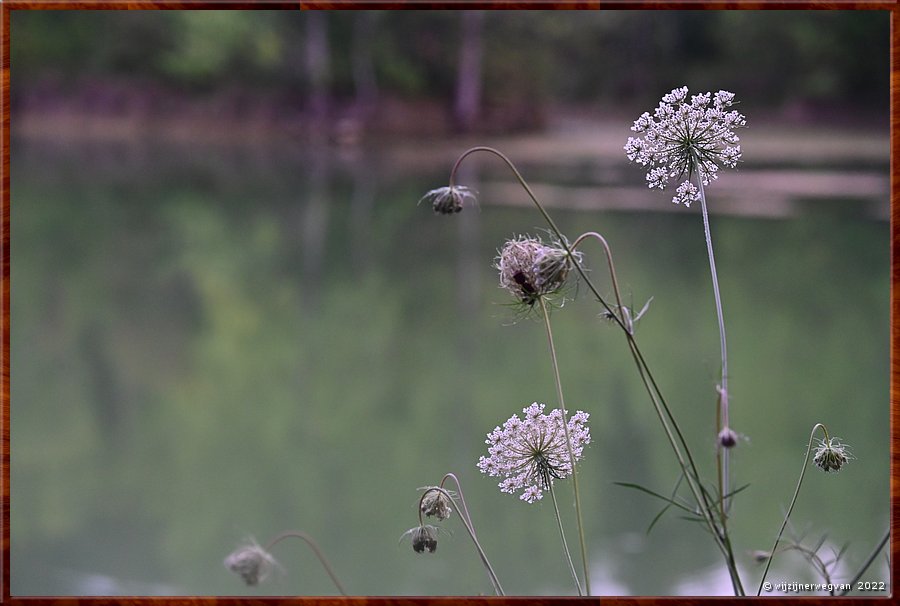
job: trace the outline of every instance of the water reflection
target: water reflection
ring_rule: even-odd
[[[63,586],[71,587],[70,594],[84,596],[132,595],[153,596],[164,596],[177,595],[182,592],[175,586],[162,583],[151,583],[122,580],[112,576],[101,574],[80,572],[73,570],[61,570],[56,575]]]
[[[313,556],[296,545],[275,553],[286,572],[260,588],[246,589],[220,563],[247,534],[264,538],[293,527],[314,535],[353,594],[478,594],[491,588],[457,520],[435,554],[420,557],[396,539],[415,522],[416,487],[436,483],[447,470],[459,474],[486,550],[510,594],[549,594],[570,591],[549,504],[527,505],[500,491],[474,468],[487,431],[532,401],[556,400],[542,327],[529,319],[515,324],[490,263],[505,238],[541,227],[539,218],[495,165],[473,163],[461,179],[482,193],[482,210],[437,218],[414,201],[445,180],[450,160],[440,157],[405,171],[389,163],[392,151],[310,154],[290,148],[248,149],[48,146],[16,140],[12,184],[12,589],[14,594],[334,594]],[[838,540],[853,539],[846,561],[859,563],[883,534],[888,512],[888,232],[886,202],[873,188],[866,196],[833,197],[827,206],[790,195],[791,212],[758,219],[718,213],[713,224],[730,336],[735,426],[751,438],[735,452],[735,477],[752,485],[735,504],[732,531],[742,550],[764,549],[781,519],[812,424],[820,420],[853,445],[858,460],[836,477],[810,476],[794,515]],[[609,595],[724,592],[715,548],[703,533],[670,511],[646,534],[661,504],[612,482],[637,482],[664,493],[675,488],[676,469],[617,332],[603,323],[582,290],[580,299],[553,316],[568,403],[591,412],[593,443],[586,453],[583,482],[595,585]],[[609,182],[602,188],[589,175],[620,174],[585,161],[575,177],[535,163],[536,191],[545,196],[566,234],[600,228],[612,244],[623,286],[636,303],[655,297],[637,335],[704,468],[711,476],[716,337],[700,221],[635,184]],[[742,205],[721,179],[721,211]],[[607,290],[597,250],[586,251],[600,287]],[[598,206],[598,201],[641,200],[642,206]],[[864,168],[887,183],[886,163]]]

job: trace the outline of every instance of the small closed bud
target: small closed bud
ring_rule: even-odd
[[[730,449],[736,445],[738,436],[736,432],[725,426],[718,435],[718,443],[721,447]]]
[[[435,517],[438,521],[442,521],[448,518],[452,514],[451,500],[448,495],[449,493],[437,487],[432,486],[423,488],[427,491],[421,500],[421,512],[427,517]]]
[[[820,439],[819,444],[814,455],[814,464],[825,472],[838,471],[848,462],[852,455],[849,452],[847,445],[840,443],[839,438],[834,438]]]
[[[240,576],[248,586],[255,586],[261,581],[266,579],[274,567],[278,565],[276,559],[254,542],[240,547],[226,557],[224,564],[226,568]]]
[[[449,186],[435,189],[427,192],[419,201],[428,200],[432,203],[433,210],[437,214],[454,214],[460,212],[463,208],[464,202],[468,199],[475,200],[475,195],[469,188],[462,186]]]
[[[535,283],[540,292],[554,292],[563,286],[572,266],[571,258],[563,248],[545,247],[539,254],[534,264]]]
[[[427,550],[428,553],[433,553],[437,547],[437,536],[438,528],[430,525],[422,525],[412,528],[405,532],[401,540],[408,535],[410,535],[413,549],[416,553],[423,553]]]
[[[412,541],[414,551],[418,553],[423,553],[426,549],[429,553],[433,553],[437,547],[436,533],[431,530],[432,527],[426,525],[419,528],[418,532],[414,534]]]

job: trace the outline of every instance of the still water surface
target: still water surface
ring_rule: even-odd
[[[498,166],[487,161],[465,178],[483,193],[480,209],[442,218],[415,203],[426,190],[444,184],[451,156],[424,169],[389,165],[383,151],[305,155],[299,150],[57,144],[18,140],[12,163],[12,513],[12,594],[151,594],[328,595],[336,590],[303,543],[280,543],[273,552],[283,569],[258,588],[247,588],[221,565],[224,557],[248,536],[263,543],[284,529],[304,530],[316,538],[351,594],[490,594],[490,584],[456,515],[446,521],[436,554],[417,555],[398,538],[416,523],[417,487],[436,483],[449,470],[458,475],[484,548],[509,594],[568,594],[572,591],[549,500],[529,505],[501,492],[475,468],[487,432],[534,400],[555,404],[556,396],[542,323],[517,318],[490,265],[505,238],[545,227]],[[811,468],[793,516],[794,532],[811,544],[827,533],[823,554],[850,543],[838,576],[850,577],[887,528],[889,509],[889,234],[887,197],[823,198],[799,193],[790,198],[790,212],[759,213],[735,203],[711,218],[729,342],[733,427],[744,436],[733,455],[735,485],[751,484],[734,501],[730,527],[747,588],[755,588],[761,571],[750,552],[770,547],[800,470],[811,426],[818,421],[852,445],[856,460],[831,477]],[[580,287],[577,298],[552,315],[568,405],[591,413],[592,442],[579,469],[595,593],[608,594],[728,593],[730,586],[713,544],[701,529],[670,511],[647,533],[661,503],[613,482],[634,482],[667,494],[677,482],[676,465],[621,338]],[[654,297],[637,337],[706,474],[714,477],[714,388],[718,371],[718,334],[699,209],[673,209],[666,194],[644,190],[639,169],[600,165],[585,157],[575,172],[537,164],[525,168],[552,203],[568,191],[626,192],[643,207],[559,203],[553,214],[570,239],[587,230],[601,231],[611,244],[626,299],[637,307]],[[770,581],[817,580],[799,556],[786,553],[775,560]],[[586,263],[605,294],[612,295],[600,250],[586,245]],[[572,545],[576,545],[569,482],[557,485]],[[852,168],[887,183],[887,152],[882,162]],[[887,580],[883,559],[869,573],[870,580]],[[756,167],[747,163],[739,177],[752,187]],[[708,193],[715,211],[718,183]]]

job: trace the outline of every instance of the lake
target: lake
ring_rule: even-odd
[[[492,157],[471,158],[459,181],[479,191],[479,205],[452,217],[435,216],[419,198],[445,183],[454,158],[470,144],[494,144],[515,160],[571,241],[583,231],[600,231],[610,243],[627,306],[651,305],[637,326],[637,339],[707,478],[715,478],[715,386],[719,369],[718,333],[700,211],[670,204],[671,193],[646,190],[642,171],[623,158],[623,132],[570,125],[555,136],[445,142],[377,142],[353,148],[305,142],[244,145],[166,144],[158,141],[13,138],[11,168],[11,591],[12,595],[332,595],[336,590],[310,550],[298,539],[272,549],[283,570],[253,589],[223,567],[223,558],[250,536],[262,544],[285,529],[305,531],[315,538],[352,595],[478,595],[493,590],[455,511],[433,554],[417,554],[399,537],[417,523],[417,489],[457,473],[480,541],[509,595],[573,593],[549,499],[531,505],[504,493],[476,468],[487,432],[535,401],[558,406],[543,323],[516,314],[491,265],[504,240],[519,234],[545,235],[546,226],[506,169]],[[750,485],[733,499],[729,525],[746,588],[755,591],[762,569],[751,552],[770,548],[796,485],[811,428],[817,421],[851,445],[854,458],[838,475],[809,469],[791,520],[793,537],[813,547],[823,535],[822,558],[848,544],[834,580],[850,580],[889,524],[889,174],[887,133],[748,131],[740,170],[724,172],[707,192],[728,337],[732,426],[742,437],[732,455],[734,486]],[[668,495],[678,482],[677,466],[621,336],[582,284],[552,319],[568,408],[589,412],[592,439],[579,470],[594,593],[614,595],[718,594],[732,589],[714,544],[701,527],[668,510],[647,533],[663,502],[614,482],[631,482]],[[779,553],[767,578],[773,582],[819,580],[798,552]],[[590,276],[605,296],[613,296],[601,249],[588,240],[583,247]],[[556,483],[566,527],[578,566],[570,480]],[[882,556],[862,579],[889,581]]]

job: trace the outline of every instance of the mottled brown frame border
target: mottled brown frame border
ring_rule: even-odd
[[[2,162],[0,166],[0,348],[0,499],[1,524],[0,539],[0,602],[28,606],[40,604],[105,606],[109,605],[234,606],[265,604],[301,604],[313,606],[409,606],[423,604],[532,604],[542,606],[580,601],[613,606],[684,605],[690,606],[731,603],[739,598],[686,598],[680,597],[620,598],[414,597],[165,597],[10,597],[10,361],[10,175],[10,112],[10,12],[16,10],[135,10],[228,9],[311,10],[344,9],[518,9],[673,9],[712,10],[733,9],[756,10],[886,10],[891,12],[891,106],[891,364],[890,388],[891,452],[891,528],[895,528],[898,517],[896,506],[900,491],[897,474],[900,460],[900,435],[898,431],[900,390],[897,381],[900,365],[896,356],[900,330],[896,321],[900,306],[896,294],[900,273],[897,263],[898,239],[897,225],[900,220],[900,164],[895,154],[899,141],[900,49],[898,36],[900,0],[743,0],[721,1],[685,0],[678,2],[643,2],[639,0],[335,0],[328,1],[232,0],[130,1],[126,0],[0,0],[0,138],[2,146]],[[893,599],[873,596],[844,598],[786,597],[755,598],[772,605],[803,603],[813,604],[830,599],[851,606],[895,603]],[[893,535],[890,546],[892,587],[895,580],[900,543]]]

